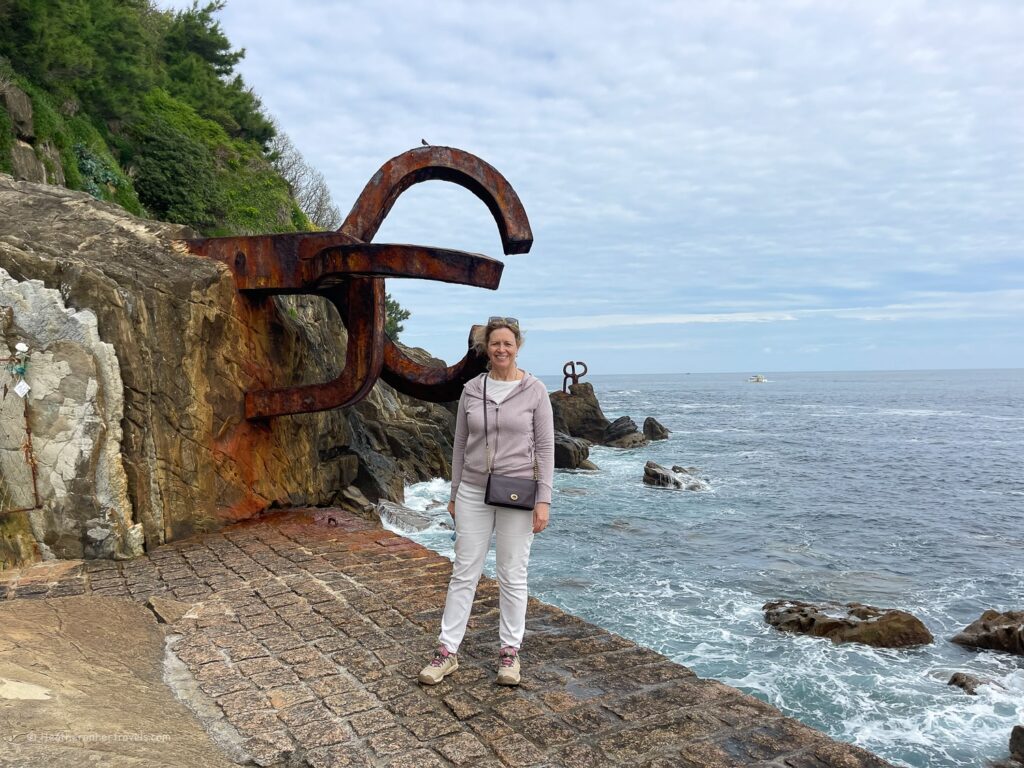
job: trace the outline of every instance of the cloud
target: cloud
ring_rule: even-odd
[[[1024,4],[1011,0],[972,4],[954,0],[776,1],[704,0],[644,4],[573,0],[528,3],[435,0],[383,6],[377,2],[230,0],[220,17],[231,42],[248,50],[240,70],[310,162],[325,173],[338,206],[346,210],[383,161],[425,139],[477,152],[507,176],[521,195],[534,228],[535,248],[529,257],[509,257],[498,294],[392,280],[388,286],[418,319],[458,329],[492,313],[536,314],[545,335],[597,327],[636,328],[653,324],[755,327],[783,323],[805,335],[798,343],[820,344],[823,323],[844,319],[876,322],[955,321],[990,336],[1000,318],[1019,316],[1009,306],[986,307],[977,297],[989,290],[1024,288],[1020,264],[1024,251],[1024,46]],[[496,229],[486,209],[469,192],[434,183],[411,188],[398,202],[376,238],[382,242],[419,242],[500,256]],[[941,292],[937,305],[903,300],[912,289]]]
[[[1024,289],[962,294],[940,293],[919,294],[920,298],[931,299],[915,303],[905,303],[874,307],[834,307],[819,309],[795,309],[784,311],[674,314],[649,314],[585,315],[537,318],[532,320],[529,328],[543,332],[591,330],[656,325],[682,325],[768,323],[790,322],[820,318],[834,318],[877,322],[919,319],[947,320],[954,319],[1015,317],[1024,316]]]

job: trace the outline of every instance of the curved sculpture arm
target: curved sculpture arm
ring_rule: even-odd
[[[459,400],[465,382],[487,369],[487,358],[471,348],[459,362],[447,367],[434,367],[422,365],[408,357],[390,338],[386,338],[385,343],[383,368],[381,378],[399,392],[425,401],[443,403]],[[472,346],[472,330],[469,337]]]
[[[341,285],[321,293],[329,300],[334,303],[349,333],[350,342],[347,346],[345,364],[339,375],[331,382],[273,389],[251,390],[245,393],[245,414],[247,419],[263,419],[282,415],[320,411],[355,404],[367,395],[380,375],[384,359],[385,295],[383,279],[368,277],[350,277]]]
[[[433,179],[449,181],[468,189],[485,203],[492,214],[499,230],[505,254],[527,253],[532,246],[533,236],[525,210],[514,188],[494,167],[469,152],[450,147],[430,146],[410,150],[386,162],[368,182],[339,230],[364,242],[371,241],[399,196],[412,185]]]

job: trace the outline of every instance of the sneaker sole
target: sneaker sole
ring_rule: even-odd
[[[435,685],[441,683],[446,676],[451,674],[458,669],[458,662],[455,661],[454,665],[437,680],[431,678],[422,673],[418,677],[419,682],[426,685]]]
[[[497,685],[512,686],[517,686],[520,684],[520,680],[517,676],[515,679],[507,677],[503,678],[503,677],[499,675],[496,680]]]

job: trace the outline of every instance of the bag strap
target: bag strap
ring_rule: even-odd
[[[488,374],[485,370],[484,375],[483,388],[483,396],[482,400],[483,404],[484,426],[485,438],[485,466],[487,474],[490,474],[492,470],[492,459],[489,447],[488,438],[487,409],[487,382]]]
[[[483,406],[484,420],[485,442],[485,466],[487,474],[491,474],[493,467],[493,457],[490,451],[488,439],[487,398],[487,381],[489,374],[484,371],[483,392]],[[539,479],[539,470],[536,455],[534,451],[533,472],[533,479],[536,483]],[[497,431],[496,433],[496,446],[497,444]]]

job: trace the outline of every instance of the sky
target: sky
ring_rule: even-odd
[[[518,190],[536,240],[530,254],[504,256],[491,214],[469,191],[439,180],[417,185],[401,195],[374,242],[416,243],[487,254],[506,263],[498,291],[417,280],[388,280],[388,290],[411,314],[401,340],[452,362],[464,355],[469,327],[493,315],[518,317],[526,335],[520,366],[538,375],[560,374],[566,360],[585,360],[592,374],[1024,367],[1024,3],[903,0],[692,0],[673,2],[491,2],[343,0],[230,0],[217,18],[234,46],[247,52],[237,69],[310,164],[324,173],[335,202],[344,214],[382,163],[422,142],[464,148],[495,166]]]

